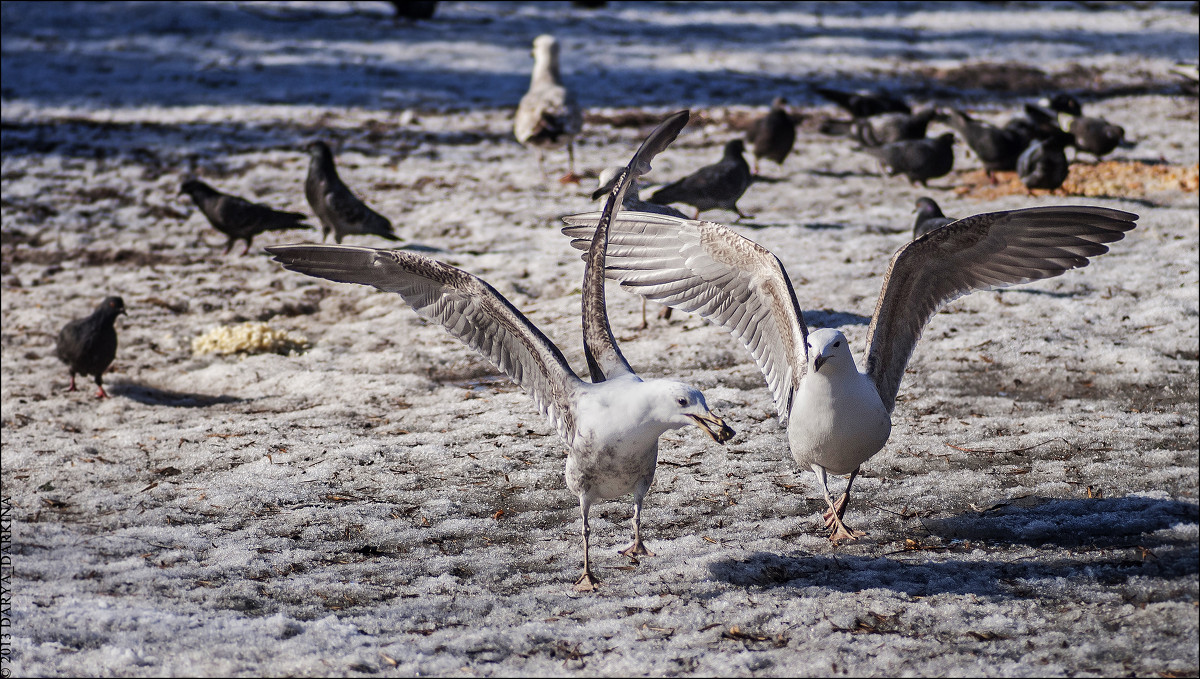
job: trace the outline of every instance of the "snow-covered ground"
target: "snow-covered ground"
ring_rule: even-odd
[[[816,134],[819,119],[840,115],[808,88],[884,86],[917,101],[964,105],[998,121],[1036,97],[1029,82],[1074,91],[1089,112],[1123,124],[1136,145],[1112,159],[1189,167],[1199,162],[1197,104],[1166,70],[1177,59],[1196,60],[1198,25],[1190,3],[614,3],[595,11],[557,3],[441,3],[434,21],[393,22],[386,3],[3,3],[2,403],[5,590],[6,671],[32,675],[1104,675],[1196,675],[1198,663],[1198,204],[1195,186],[1112,197],[1002,195],[986,202],[952,190],[979,162],[959,143],[954,173],[922,190],[885,177],[845,139]],[[643,525],[653,556],[634,563],[615,552],[629,540],[630,504],[611,500],[592,509],[592,554],[603,588],[591,595],[571,591],[580,565],[578,505],[562,480],[564,448],[524,394],[440,328],[420,321],[398,296],[284,272],[257,247],[298,238],[268,233],[246,257],[220,255],[222,241],[178,188],[187,176],[276,207],[304,211],[305,141],[329,139],[346,182],[395,222],[407,246],[488,279],[585,370],[579,320],[582,262],[559,231],[559,216],[592,210],[591,188],[544,183],[533,154],[511,139],[511,115],[529,80],[531,39],[546,32],[562,41],[564,75],[590,113],[575,154],[582,171],[623,164],[661,113],[691,107],[696,119],[657,161],[650,182],[668,182],[712,161],[750,116],[782,94],[805,116],[795,153],[738,203],[752,218],[732,227],[776,253],[787,267],[810,326],[842,328],[859,358],[884,267],[909,234],[914,198],[930,194],[952,216],[1049,204],[1104,205],[1140,214],[1139,227],[1088,267],[1045,282],[962,298],[932,320],[908,368],[887,447],[866,464],[846,520],[869,536],[837,547],[826,541],[816,478],[793,463],[761,374],[729,336],[684,313],[639,331],[640,301],[610,285],[609,312],[623,352],[638,372],[695,383],[739,434],[723,448],[693,429],[665,435]],[[117,293],[127,304],[106,401],[66,391],[67,373],[52,351],[60,326]],[[300,355],[192,355],[191,340],[215,327],[253,319],[308,338],[312,347]],[[546,155],[552,174],[565,170],[565,152]]]

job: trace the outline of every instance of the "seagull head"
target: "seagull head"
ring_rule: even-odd
[[[825,328],[814,331],[808,335],[808,352],[810,363],[810,369],[815,373],[827,374],[849,370],[857,371],[846,337],[840,331],[829,328]]]
[[[682,383],[669,380],[655,380],[646,383],[659,390],[654,399],[654,416],[661,421],[672,424],[672,428],[679,428],[694,424],[700,428],[718,443],[724,443],[733,437],[735,431],[726,424],[722,418],[711,412],[702,393],[698,389]]]

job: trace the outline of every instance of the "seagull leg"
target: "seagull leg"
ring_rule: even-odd
[[[582,178],[574,172],[573,142],[568,142],[567,147],[569,158],[569,172],[558,180],[562,184],[566,184],[570,183],[579,184]]]
[[[845,491],[834,504],[834,508],[836,511],[836,515],[839,519],[843,517],[850,495],[850,491],[854,480],[859,472],[859,468],[856,468],[851,474]],[[832,514],[829,510],[822,515],[826,522],[826,526],[832,528],[833,526]]]
[[[632,521],[634,530],[634,542],[618,553],[628,557],[633,558],[637,556],[654,556],[656,555],[645,547],[640,534],[640,514],[645,492],[643,492],[635,499],[634,508],[634,512]]]
[[[598,587],[600,582],[591,571],[589,557],[589,540],[590,530],[588,520],[588,514],[590,507],[590,501],[581,495],[580,502],[580,508],[582,519],[583,552],[584,556],[583,572],[575,584],[575,591],[586,592],[595,591]]]
[[[827,526],[833,528],[830,539],[833,543],[844,539],[853,540],[866,534],[864,532],[848,529],[842,521],[841,514],[844,510],[845,503],[848,499],[848,487],[847,494],[843,499],[839,499],[841,509],[835,504],[830,495],[827,480],[827,473],[823,466],[813,463],[812,468],[817,475],[823,490],[825,499],[831,509],[823,515]]]
[[[646,307],[647,303],[646,298],[643,297],[641,307],[641,317],[642,319],[641,324],[638,329],[640,330],[648,328],[648,324],[646,316]]]
[[[660,310],[658,314],[658,319],[669,321],[673,310],[673,308],[669,306],[664,306]]]

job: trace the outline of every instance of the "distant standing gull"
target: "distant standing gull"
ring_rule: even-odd
[[[346,235],[375,235],[394,241],[401,240],[394,234],[391,222],[370,208],[342,182],[335,167],[332,152],[324,141],[313,141],[305,147],[311,158],[305,185],[306,198],[322,225],[322,241],[332,231],[336,243],[340,243]]]
[[[227,239],[224,255],[228,253],[237,239],[245,240],[246,245],[241,255],[247,254],[254,237],[267,231],[278,230],[311,229],[312,225],[304,221],[308,217],[301,213],[281,211],[218,191],[201,180],[189,180],[182,184],[181,193],[189,195],[213,227],[225,234]]]
[[[68,322],[60,331],[56,344],[56,356],[68,366],[70,374],[70,391],[76,391],[75,374],[93,375],[98,388],[96,398],[108,398],[103,386],[102,376],[115,358],[117,346],[117,337],[114,325],[117,316],[126,313],[122,298],[117,296],[111,296],[104,299],[101,303],[89,316]]]
[[[753,181],[749,166],[743,156],[745,148],[742,139],[735,139],[725,144],[722,159],[716,163],[702,167],[695,172],[673,183],[663,187],[650,196],[649,202],[657,204],[683,203],[695,206],[697,218],[700,212],[716,208],[726,209],[736,213],[741,218],[748,218],[737,207],[736,203]]]
[[[945,216],[936,202],[931,198],[922,196],[916,200],[916,207],[917,217],[913,229],[913,239],[918,238],[933,230],[954,222],[955,220]]]
[[[753,122],[747,134],[747,140],[752,146],[752,152],[755,158],[753,173],[758,174],[758,160],[765,157],[781,166],[793,148],[796,136],[796,125],[787,109],[787,100],[778,96],[773,102],[768,113]]]
[[[649,160],[668,145],[687,122],[688,111],[673,114],[648,137],[630,163],[606,205],[588,255],[583,286],[583,327],[585,352],[592,383],[578,379],[557,347],[508,301],[486,282],[454,267],[408,252],[333,246],[275,246],[267,249],[288,269],[336,281],[362,284],[401,294],[420,316],[441,323],[452,335],[487,358],[527,392],[568,446],[565,476],[568,487],[578,495],[582,520],[583,572],[575,584],[578,591],[592,591],[600,584],[590,568],[588,513],[593,502],[633,494],[633,543],[621,553],[630,556],[653,554],[644,546],[640,532],[641,506],[655,473],[659,435],[694,423],[720,443],[729,439],[734,432],[707,407],[703,394],[694,388],[672,380],[638,378],[618,349],[607,320],[604,295],[604,276],[607,224],[619,209],[624,192],[636,176],[649,170]]]
[[[549,35],[539,35],[533,42],[534,65],[529,90],[521,99],[514,118],[514,135],[521,144],[536,149],[540,171],[545,178],[544,159],[544,149],[560,147],[566,145],[569,157],[569,172],[559,179],[563,183],[579,183],[579,177],[574,170],[573,139],[582,129],[583,113],[574,96],[562,83],[559,61],[559,45],[555,38]]]
[[[846,527],[842,519],[859,466],[882,448],[890,436],[892,410],[905,369],[925,324],[946,303],[968,293],[1053,277],[1086,264],[1135,227],[1136,215],[1098,207],[1045,207],[977,215],[948,224],[902,246],[891,259],[867,336],[866,372],[859,372],[844,334],[831,328],[808,332],[788,276],[779,260],[767,250],[719,224],[632,213],[612,221],[607,276],[649,299],[700,315],[729,332],[745,346],[766,378],[796,462],[816,472],[829,508],[824,516],[833,540],[852,539],[862,534]],[[587,246],[596,225],[596,213],[564,218],[572,226],[562,229],[577,250]],[[829,474],[851,474],[845,493],[835,502],[828,491]]]

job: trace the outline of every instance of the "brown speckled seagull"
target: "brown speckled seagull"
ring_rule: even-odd
[[[593,502],[633,494],[633,543],[620,553],[630,556],[653,555],[642,542],[640,529],[641,505],[654,477],[659,437],[667,431],[695,424],[720,443],[729,439],[734,432],[709,409],[702,393],[687,384],[665,379],[642,379],[635,374],[616,345],[606,315],[604,292],[607,223],[620,207],[622,196],[636,176],[649,170],[649,160],[668,145],[687,122],[687,111],[672,115],[646,139],[610,195],[586,259],[582,306],[585,353],[592,382],[577,377],[558,348],[505,298],[483,280],[451,266],[409,252],[320,245],[275,246],[267,249],[288,269],[336,281],[363,284],[400,294],[420,316],[442,324],[452,335],[487,358],[533,397],[534,403],[560,435],[568,448],[565,473],[567,485],[578,497],[582,519],[583,572],[575,584],[578,591],[594,591],[600,582],[590,569],[588,513]]]
[[[514,119],[514,134],[518,142],[537,151],[539,167],[545,179],[544,158],[544,149],[566,146],[569,154],[569,169],[567,174],[560,178],[561,183],[578,183],[581,179],[574,173],[573,139],[582,130],[583,114],[573,95],[562,83],[559,62],[559,46],[555,38],[549,35],[539,35],[533,43],[534,66],[529,89],[519,103]]]

